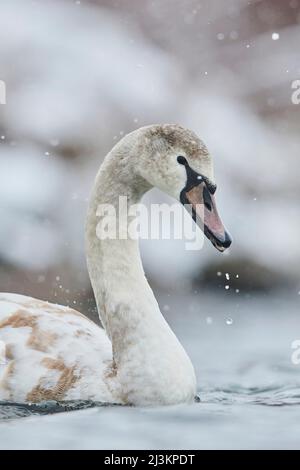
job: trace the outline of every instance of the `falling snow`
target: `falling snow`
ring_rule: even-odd
[[[278,33],[274,32],[273,34],[272,32],[272,40],[275,40],[273,41],[279,40],[280,36]]]

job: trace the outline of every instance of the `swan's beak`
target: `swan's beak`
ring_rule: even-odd
[[[181,202],[188,204],[192,209],[192,216],[194,220],[214,246],[217,249],[222,252],[226,250],[231,245],[232,241],[231,237],[224,227],[217,210],[215,198],[213,193],[214,191],[209,190],[205,182],[204,181],[188,190],[183,190],[181,196]]]

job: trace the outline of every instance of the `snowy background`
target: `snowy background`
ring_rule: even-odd
[[[215,160],[219,207],[225,224],[233,235],[234,243],[229,254],[222,256],[207,242],[200,252],[186,252],[184,242],[152,241],[141,243],[145,268],[156,293],[205,288],[230,296],[242,296],[288,289],[297,297],[300,288],[299,271],[300,252],[299,237],[299,127],[300,107],[291,103],[291,82],[300,78],[299,44],[300,38],[300,2],[273,0],[176,0],[20,1],[2,0],[0,8],[0,77],[7,85],[7,104],[0,107],[0,290],[27,294],[72,305],[93,315],[94,303],[86,270],[83,248],[83,228],[88,195],[95,174],[104,156],[124,134],[143,125],[160,122],[176,122],[193,129],[203,138]],[[146,200],[165,201],[164,194],[152,192]],[[231,275],[230,288],[225,292],[227,271]]]

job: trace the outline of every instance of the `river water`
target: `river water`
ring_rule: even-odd
[[[163,311],[195,364],[201,403],[160,408],[113,407],[89,403],[77,403],[57,404],[52,402],[32,407],[0,405],[0,449],[140,449],[275,449],[300,448],[300,366],[292,363],[292,342],[300,338],[300,297],[297,292],[287,295],[245,296],[241,294],[224,296],[196,295],[172,297],[161,295],[159,300]]]

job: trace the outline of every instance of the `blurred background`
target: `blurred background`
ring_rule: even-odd
[[[204,140],[214,158],[220,211],[224,222],[235,240],[230,252],[222,257],[207,241],[200,252],[186,251],[184,241],[145,241],[141,245],[145,271],[157,295],[162,299],[164,312],[169,312],[168,296],[182,291],[196,295],[204,290],[210,300],[231,296],[231,304],[253,296],[261,298],[288,292],[297,299],[300,292],[299,185],[300,106],[291,103],[292,82],[300,77],[300,0],[258,0],[122,0],[10,1],[2,0],[0,8],[0,79],[6,82],[6,105],[0,105],[0,291],[17,292],[73,306],[95,318],[94,300],[87,273],[84,254],[84,222],[89,192],[98,168],[106,154],[123,135],[141,126],[159,122],[179,123],[192,129]],[[153,190],[146,198],[146,203],[166,201],[165,195]]]

